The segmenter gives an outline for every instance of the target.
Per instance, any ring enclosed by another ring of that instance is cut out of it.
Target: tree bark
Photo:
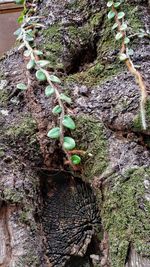
[[[54,266],[79,267],[150,267],[150,149],[149,138],[150,134],[149,105],[149,98],[146,104],[146,110],[147,130],[142,130],[139,105],[140,101],[140,93],[133,77],[118,60],[119,45],[116,43],[111,29],[112,23],[107,21],[107,10],[105,1],[88,0],[78,1],[55,0],[51,1],[27,1],[27,5],[40,19],[45,28],[37,31],[35,42],[36,48],[44,52],[44,57],[50,61],[49,71],[60,77],[64,84],[65,92],[72,97],[73,104],[67,107],[69,113],[76,120],[76,130],[70,134],[76,139],[77,149],[86,151],[79,169],[74,171],[64,164],[65,156],[58,142],[51,140],[47,137],[47,131],[57,124],[57,119],[50,113],[55,104],[54,99],[45,97],[44,91],[47,84],[36,80],[34,71],[26,72],[26,65],[27,61],[23,55],[23,51],[18,51],[17,47],[10,51],[0,59],[0,177],[0,267]],[[132,60],[142,74],[148,93],[150,79],[149,70],[150,66],[149,55],[150,51],[148,29],[150,18],[148,12],[148,1],[127,1],[123,5],[129,25],[129,35],[131,35],[131,47],[134,51]],[[24,93],[16,89],[16,85],[21,82],[29,83],[28,90]],[[142,27],[146,33],[143,38],[138,38],[137,34]]]

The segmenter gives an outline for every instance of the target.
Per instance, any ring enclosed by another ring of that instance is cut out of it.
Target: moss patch
[[[102,173],[107,166],[107,142],[103,129],[103,125],[98,121],[91,116],[86,116],[84,115],[80,116],[76,119],[76,129],[73,133],[73,137],[75,138],[77,144],[77,148],[85,151],[86,152],[86,156],[83,160],[83,176],[84,176],[88,179],[93,179],[95,174],[96,175]]]
[[[6,202],[7,201],[8,201],[12,203],[22,203],[24,197],[24,193],[18,192],[13,188],[5,188],[4,192],[3,190],[3,194]]]
[[[86,45],[87,42],[89,42],[89,39],[91,35],[91,30],[88,23],[87,23],[81,27],[76,26],[78,25],[70,26],[68,27],[67,30],[70,41],[70,50],[73,50],[74,54],[79,45],[79,43],[81,48],[82,45]]]
[[[150,244],[149,246],[150,238],[150,204],[144,197],[145,192],[144,183],[144,179],[148,179],[150,175],[150,169],[146,169],[142,168],[132,170],[125,174],[129,179],[123,182],[122,177],[113,175],[111,177],[111,183],[105,188],[104,192],[104,200],[102,208],[101,216],[103,219],[103,223],[105,230],[109,233],[110,247],[110,255],[112,267],[124,267],[128,248],[130,242],[134,246],[137,252],[145,256],[149,257],[150,253]]]
[[[105,82],[122,71],[124,67],[119,64],[118,66],[115,64],[113,64],[105,65],[105,63],[101,63],[98,61],[97,61],[91,66],[90,64],[86,71],[83,71],[73,75],[69,75],[66,80],[67,83],[73,82],[74,83],[83,84],[87,86],[88,87],[90,87],[102,84],[104,82]]]
[[[35,134],[36,128],[36,123],[33,119],[32,117],[28,116],[26,117],[24,117],[20,122],[19,121],[17,125],[11,126],[8,130],[7,128],[6,135],[11,137],[15,139],[21,137],[29,136],[33,136]]]
[[[61,59],[63,46],[62,45],[62,35],[60,31],[61,26],[59,24],[55,24],[51,26],[48,29],[44,29],[41,33],[41,34],[43,37],[42,46],[40,43],[39,45],[40,49],[44,50],[47,58],[50,62],[52,68],[54,68],[61,65],[59,64],[62,64]]]
[[[8,94],[7,95],[6,91],[2,90],[0,90],[0,106],[2,107],[6,107],[7,106]]]
[[[77,11],[78,10],[79,11],[80,10],[84,10],[84,9],[87,5],[87,1],[85,0],[73,0],[75,1],[71,1],[66,4],[66,7],[69,9]]]
[[[131,26],[132,33],[134,33],[138,31],[142,28],[144,24],[143,23],[139,16],[139,13],[138,6],[133,6],[129,4],[124,4],[122,8],[126,14],[129,25],[130,26]]]
[[[107,17],[105,17],[103,24],[103,28],[101,34],[102,36],[97,44],[97,59],[91,64],[86,65],[86,69],[82,71],[72,75],[69,75],[69,77],[67,77],[67,82],[75,82],[81,84],[83,84],[90,87],[95,85],[100,84],[107,80],[111,80],[109,79],[114,75],[116,75],[124,69],[124,64],[120,63],[118,59],[116,59],[116,55],[112,55],[116,48],[116,45],[114,37],[112,34],[111,29],[112,24],[108,21]],[[102,17],[103,19],[102,13],[98,13],[102,15],[98,16],[98,14],[94,16],[93,16],[90,22],[92,26],[92,29],[101,23],[102,23]]]
[[[98,12],[94,14],[93,14],[90,19],[90,22],[89,20],[92,29],[97,29],[102,22],[103,22],[103,18],[104,14],[103,12]]]
[[[104,16],[104,10],[91,16],[89,20],[89,25],[91,25],[91,31],[95,30],[97,31],[99,25],[103,22],[103,26],[100,30],[101,34],[101,38],[99,40],[97,44],[97,58],[93,64],[88,64],[83,71],[76,73],[67,77],[67,82],[73,82],[86,85],[90,87],[99,84],[99,85],[108,80],[114,76],[120,73],[125,69],[125,65],[119,61],[117,55],[120,49],[121,45],[121,41],[116,41],[114,37],[114,33],[111,29],[114,22],[108,20],[107,15]],[[128,22],[130,26],[130,33],[134,33],[140,31],[138,30],[142,27],[142,23],[139,17],[138,9],[128,4],[124,4],[126,5],[121,8],[125,11]],[[132,45],[133,49],[135,43],[137,46],[137,39],[134,39]]]

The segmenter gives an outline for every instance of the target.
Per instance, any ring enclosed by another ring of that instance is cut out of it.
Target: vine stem
[[[75,167],[72,163],[71,159],[70,158],[70,153],[66,150],[65,149],[63,145],[64,141],[64,129],[63,122],[65,114],[65,111],[63,103],[61,100],[59,92],[56,86],[54,86],[54,85],[50,79],[49,72],[46,70],[40,67],[37,60],[36,59],[34,55],[34,51],[26,39],[25,35],[26,33],[26,32],[22,26],[23,36],[23,41],[25,45],[26,48],[31,52],[30,55],[31,59],[34,60],[36,66],[38,70],[40,70],[45,74],[47,81],[52,88],[54,89],[55,95],[59,105],[60,106],[62,111],[61,112],[59,125],[60,131],[60,143],[65,154],[69,163],[72,167],[74,170],[75,168]]]
[[[64,133],[63,120],[65,115],[65,111],[64,106],[60,98],[60,95],[56,87],[57,86],[54,86],[49,77],[49,75],[48,71],[45,70],[40,68],[39,66],[40,71],[41,69],[42,71],[45,75],[47,79],[47,81],[52,88],[54,88],[57,101],[58,101],[58,103],[62,110],[61,112],[60,119],[60,142],[63,148],[64,137]]]
[[[134,75],[136,83],[138,84],[141,94],[140,107],[141,113],[141,117],[143,128],[145,131],[147,127],[146,120],[146,116],[145,107],[148,95],[147,92],[145,84],[141,74],[135,67],[131,59],[128,54],[127,48],[124,42],[124,38],[126,37],[126,32],[121,30],[121,23],[119,19],[118,18],[118,13],[114,6],[112,6],[112,10],[115,14],[115,21],[118,25],[118,31],[122,33],[123,35],[123,40],[121,48],[120,53],[125,53],[128,57],[125,61],[125,63],[128,69],[132,75]]]

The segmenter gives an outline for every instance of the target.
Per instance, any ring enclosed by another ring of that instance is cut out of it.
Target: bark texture
[[[112,23],[107,21],[106,2],[93,0],[72,1],[66,0],[42,1],[33,1],[37,7],[34,15],[41,15],[40,21],[47,27],[37,33],[36,46],[44,51],[44,55],[51,63],[49,70],[56,73],[64,81],[65,89],[72,97],[73,105],[68,108],[68,112],[75,117],[77,128],[72,134],[77,142],[77,148],[88,152],[83,160],[82,167],[79,172],[73,173],[63,165],[64,154],[61,150],[57,141],[52,141],[47,138],[47,131],[55,124],[56,118],[51,115],[51,111],[54,105],[54,101],[45,97],[44,92],[46,84],[38,83],[33,72],[26,72],[26,61],[22,53],[15,48],[0,59],[0,198],[0,266],[5,267],[53,266],[58,267],[64,266],[69,267],[150,267],[150,142],[150,100],[146,105],[146,116],[148,127],[146,131],[142,129],[139,109],[140,93],[133,77],[117,59],[119,48],[114,39],[111,29]],[[142,28],[147,31],[150,24],[150,20],[148,12],[148,1],[127,1],[123,6],[130,26],[128,31],[131,36],[131,47],[134,51],[132,58],[134,63],[141,72],[148,90],[150,81],[150,48],[148,35],[139,40],[136,33]],[[18,82],[29,82],[30,86],[25,94],[15,89]],[[90,152],[91,157],[87,156]]]

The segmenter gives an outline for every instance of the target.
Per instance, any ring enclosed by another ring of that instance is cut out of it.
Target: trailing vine
[[[74,130],[76,126],[74,121],[68,113],[67,115],[67,105],[70,105],[72,101],[66,94],[62,93],[63,89],[61,79],[54,74],[48,70],[49,61],[45,59],[43,52],[35,48],[34,42],[35,34],[35,29],[44,27],[45,26],[38,22],[40,17],[36,16],[32,16],[30,12],[30,7],[27,11],[25,0],[16,0],[17,4],[24,4],[24,10],[18,20],[21,24],[21,26],[15,33],[17,36],[17,40],[21,43],[18,49],[24,49],[24,56],[26,59],[27,63],[26,67],[29,72],[34,71],[36,79],[41,82],[47,82],[47,85],[45,89],[45,93],[46,97],[54,97],[57,103],[55,107],[52,109],[52,113],[58,116],[58,125],[48,131],[47,136],[53,139],[59,139],[61,147],[66,157],[68,163],[72,166],[80,164],[81,160],[80,156],[74,153],[82,154],[83,152],[78,150],[74,150],[76,146],[75,140],[71,137],[65,135],[65,129]],[[125,13],[119,10],[123,1],[120,1],[115,2],[111,0],[107,2],[107,6],[109,9],[108,16],[108,20],[115,19],[115,23],[112,27],[112,30],[117,30],[115,37],[116,41],[121,41],[121,47],[119,57],[121,61],[124,61],[127,67],[131,74],[133,74],[141,92],[141,96],[140,105],[142,125],[144,130],[146,129],[145,106],[147,98],[147,93],[144,81],[139,71],[135,67],[130,57],[129,52],[128,45],[130,40],[127,34],[128,25],[125,21]],[[17,88],[21,90],[27,90],[29,85],[26,85],[22,83],[17,84]],[[33,3],[33,8],[37,5]]]
[[[69,136],[65,136],[65,128],[71,130],[75,130],[76,126],[74,121],[68,113],[67,115],[67,109],[66,104],[71,104],[72,101],[70,97],[63,93],[59,92],[63,90],[61,80],[55,75],[47,70],[47,66],[51,63],[45,59],[42,51],[38,50],[34,47],[34,40],[35,36],[34,31],[37,28],[45,27],[38,22],[39,17],[35,16],[28,16],[28,12],[21,17],[22,22],[21,27],[13,34],[17,35],[17,39],[21,44],[18,49],[24,49],[24,56],[28,62],[27,63],[26,67],[28,71],[35,70],[35,76],[38,81],[43,82],[47,82],[47,85],[45,89],[45,94],[47,98],[53,96],[57,102],[57,105],[53,108],[52,113],[58,116],[59,125],[49,130],[47,134],[48,137],[54,139],[59,139],[61,147],[64,152],[66,156],[67,162],[70,165],[74,168],[74,165],[80,164],[81,160],[80,156],[74,153],[82,154],[82,151],[74,150],[76,146],[75,140]],[[17,89],[24,90],[28,90],[28,85],[22,83],[17,84]],[[25,4],[25,2],[21,0],[22,1],[16,1],[17,4]]]
[[[127,35],[128,26],[126,22],[125,21],[125,13],[122,11],[120,11],[121,3],[122,5],[123,1],[115,1],[111,0],[107,2],[107,7],[109,8],[108,17],[109,20],[114,19],[115,21],[114,25],[112,26],[112,30],[117,30],[115,37],[116,40],[119,41],[121,40],[121,47],[119,57],[120,60],[125,62],[125,64],[132,75],[134,75],[136,82],[138,84],[141,94],[140,105],[141,119],[143,128],[145,131],[147,127],[146,123],[145,106],[147,99],[147,93],[145,84],[141,74],[135,67],[132,60],[131,60],[129,51],[128,46],[128,45],[130,41],[129,37]]]

